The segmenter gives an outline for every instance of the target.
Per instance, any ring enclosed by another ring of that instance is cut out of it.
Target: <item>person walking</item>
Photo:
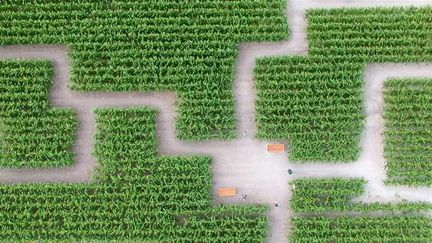
[[[245,201],[247,197],[247,194],[242,194],[241,198],[243,202],[244,201]]]
[[[279,203],[276,201],[274,201],[274,205],[276,208],[279,207]]]
[[[293,172],[292,169],[288,169],[288,174],[291,175],[292,175]]]

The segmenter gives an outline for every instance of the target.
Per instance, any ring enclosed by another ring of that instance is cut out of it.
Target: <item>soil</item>
[[[282,142],[288,145],[286,141],[260,141],[255,138],[256,130],[254,109],[255,91],[253,73],[256,58],[266,56],[307,55],[306,20],[305,10],[312,8],[365,7],[380,6],[420,6],[432,4],[432,0],[399,1],[395,0],[382,1],[370,0],[293,0],[288,3],[286,12],[291,32],[288,41],[279,42],[247,43],[239,45],[239,53],[237,58],[235,79],[233,89],[236,103],[237,127],[237,138],[230,141],[218,141],[186,142],[177,140],[175,136],[176,96],[174,92],[132,93],[100,92],[75,92],[68,88],[70,65],[67,48],[63,46],[49,45],[0,47],[0,58],[48,59],[52,61],[54,70],[53,83],[48,96],[53,107],[68,107],[76,110],[79,123],[76,140],[72,150],[76,154],[74,166],[52,169],[18,169],[4,168],[0,170],[0,183],[66,183],[75,182],[90,183],[97,163],[92,154],[95,142],[94,137],[96,126],[93,110],[97,108],[143,106],[151,107],[158,110],[157,124],[158,152],[162,155],[190,155],[205,154],[213,157],[213,192],[215,204],[267,204],[271,209],[269,213],[270,242],[287,242],[289,233],[291,213],[289,206],[292,191],[288,184],[290,180],[303,177],[343,177],[347,178],[362,177],[368,180],[365,195],[353,200],[367,203],[374,202],[419,201],[432,202],[432,188],[390,187],[384,185],[385,176],[385,162],[383,156],[382,132],[384,128],[384,122],[382,116],[382,83],[390,77],[432,77],[432,69],[430,64],[370,64],[365,69],[365,105],[366,123],[361,142],[362,150],[359,160],[352,163],[317,163],[289,164],[288,153],[271,154],[266,152],[266,144]],[[237,187],[238,197],[218,198],[215,191],[220,187]],[[243,193],[248,195],[245,201],[240,200]],[[293,170],[293,175],[288,174],[289,167]],[[279,202],[279,207],[274,207],[274,201]]]

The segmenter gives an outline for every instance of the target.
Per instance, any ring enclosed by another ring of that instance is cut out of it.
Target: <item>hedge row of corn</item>
[[[362,195],[364,191],[365,181],[361,179],[349,179],[335,178],[333,179],[300,179],[290,182],[295,185],[291,202],[291,208],[293,212],[292,225],[292,233],[290,237],[290,242],[383,242],[432,242],[432,219],[429,214],[432,209],[432,205],[424,203],[355,203],[351,201],[354,197]]]
[[[387,182],[394,184],[404,184],[421,186],[432,186],[432,117],[432,80],[428,79],[392,79],[385,82],[384,103],[385,133],[385,139],[384,154],[386,161],[386,165],[388,178]]]
[[[290,160],[301,162],[313,161],[348,162],[357,160],[360,150],[360,136],[364,126],[363,73],[366,63],[403,62],[425,62],[432,61],[432,44],[430,37],[432,26],[432,8],[397,8],[350,9],[316,9],[307,11],[309,54],[304,57],[295,56],[260,58],[255,69],[255,78],[257,90],[256,117],[259,137],[269,139],[287,139],[291,146]]]
[[[235,123],[232,86],[238,44],[249,41],[280,40],[287,38],[288,30],[286,20],[283,14],[286,4],[286,0],[258,1],[254,0],[218,1],[209,0],[179,1],[174,0],[162,1],[153,0],[147,1],[55,1],[44,0],[40,1],[7,1],[0,5],[0,45],[35,44],[61,44],[69,47],[72,61],[72,89],[88,91],[177,91],[180,99],[178,111],[178,137],[187,140],[201,140],[213,138],[226,139],[235,137]]]
[[[26,240],[106,241],[110,240],[119,241],[123,240],[177,242],[251,242],[264,241],[267,231],[266,207],[258,206],[213,206],[211,195],[211,159],[207,157],[158,157],[156,150],[156,112],[146,108],[116,109],[105,108],[96,111],[97,127],[95,155],[98,159],[99,167],[93,183],[0,185],[0,239],[7,241]]]
[[[47,61],[29,61],[1,60],[0,66],[0,167],[51,167],[68,166],[74,164],[71,148],[75,138],[76,126],[75,113],[72,109],[55,108],[49,106],[48,99],[48,91],[52,81],[52,69],[51,64]]]

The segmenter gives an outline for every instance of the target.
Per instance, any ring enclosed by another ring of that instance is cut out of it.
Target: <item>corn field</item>
[[[52,79],[52,72],[51,63],[44,61],[0,61],[0,136],[2,141],[0,144],[0,167],[53,167],[68,166],[73,164],[73,154],[70,150],[75,138],[76,125],[75,112],[69,109],[55,108],[51,108],[48,102],[48,89]]]
[[[89,184],[36,184],[0,185],[0,238],[11,241],[20,240],[36,240],[40,241],[53,240],[127,240],[175,242],[214,242],[214,240],[228,242],[245,241],[252,242],[263,241],[267,233],[267,218],[265,214],[268,208],[264,206],[212,206],[211,195],[211,159],[207,157],[156,157],[156,143],[155,126],[156,112],[147,108],[113,109],[96,110],[98,125],[96,155],[100,164],[96,182]]]
[[[417,186],[432,186],[432,150],[431,146],[432,141],[431,137],[432,133],[430,129],[432,124],[431,106],[432,96],[432,80],[424,79],[395,79],[386,81],[384,99],[385,103],[384,110],[384,117],[386,121],[385,140],[386,142],[384,150],[385,157],[387,161],[387,173],[389,177],[387,182],[393,184],[405,184]]]
[[[286,0],[190,0],[153,0],[139,1],[129,0],[95,1],[7,0],[0,3],[0,46],[50,44],[67,46],[71,64],[71,88],[78,91],[175,91],[178,99],[176,130],[178,138],[185,140],[231,139],[235,137],[233,82],[238,45],[243,42],[284,40],[288,38],[288,25],[283,15]],[[47,184],[0,184],[0,241],[95,241],[196,242],[264,242],[268,237],[268,207],[263,205],[215,206],[212,197],[212,159],[208,156],[159,156],[157,152],[156,131],[156,111],[148,108],[113,109],[105,108],[96,110],[97,131],[94,155],[99,163],[93,183]],[[308,56],[263,57],[257,60],[255,68],[257,138],[272,140],[288,140],[290,162],[348,162],[357,160],[360,150],[359,141],[364,126],[363,69],[367,63],[402,62],[432,62],[432,7],[413,8],[338,9],[315,9],[307,11]],[[351,198],[365,194],[365,179],[321,179],[305,178],[291,181],[295,188],[289,205],[292,212],[290,242],[432,242],[432,205],[425,203],[354,203]],[[1,60],[0,68],[0,168],[48,168],[72,166],[74,155],[71,151],[77,126],[74,110],[50,107],[48,93],[53,74],[52,63],[41,60]],[[430,126],[431,80],[391,80],[386,83],[385,102],[385,156],[387,163],[388,184],[431,186],[432,175]]]
[[[232,92],[233,73],[238,44],[245,41],[281,40],[287,37],[288,31],[286,20],[281,13],[286,3],[280,0],[270,1],[243,0],[239,1],[55,1],[17,1],[13,0],[0,3],[0,45],[20,45],[51,44],[67,45],[71,62],[71,88],[82,91],[176,91],[179,99],[177,130],[179,139],[200,140],[212,138],[226,139],[235,137],[234,102]],[[90,184],[34,184],[0,185],[0,239],[11,241],[32,240],[40,241],[57,240],[127,240],[175,242],[263,242],[267,234],[267,206],[213,206],[211,198],[211,159],[207,157],[158,157],[156,152],[155,121],[156,112],[145,108],[135,109],[97,109],[96,155],[99,164],[95,182]],[[1,167],[36,167],[41,168],[71,165],[73,156],[70,150],[76,127],[75,113],[71,110],[51,108],[48,103],[48,88],[51,83],[52,67],[47,61],[0,61],[0,97]]]
[[[56,1],[44,1],[7,1],[0,5],[0,45],[35,44],[61,44],[69,47],[72,61],[71,87],[76,90],[87,91],[176,91],[180,100],[179,104],[177,129],[179,138],[187,140],[201,140],[213,138],[226,139],[235,137],[235,124],[232,85],[234,67],[238,44],[247,41],[270,41],[281,40],[288,37],[288,27],[282,12],[286,4],[285,0],[260,1],[252,0],[228,1],[217,0],[193,1],[159,1],[155,0],[145,1]]]
[[[290,237],[290,242],[327,242],[331,241],[346,242],[432,242],[432,219],[428,214],[432,209],[432,205],[423,203],[357,203],[351,202],[351,198],[361,195],[364,191],[365,180],[359,179],[346,179],[336,178],[334,179],[298,179],[290,182],[296,186],[291,203],[291,208],[294,213],[292,220],[292,233]]]
[[[306,162],[311,161],[346,162],[357,160],[360,150],[359,142],[364,123],[363,98],[363,69],[367,63],[399,62],[426,62],[432,60],[432,44],[429,37],[432,20],[432,8],[402,8],[347,9],[315,9],[307,11],[309,51],[307,57],[267,57],[258,59],[255,69],[255,77],[257,92],[256,110],[257,114],[258,137],[268,139],[288,139],[291,147],[290,161]]]

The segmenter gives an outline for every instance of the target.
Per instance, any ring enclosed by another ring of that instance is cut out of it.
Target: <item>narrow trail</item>
[[[207,154],[213,157],[213,196],[218,187],[235,186],[240,194],[249,194],[245,203],[239,197],[222,199],[214,196],[214,204],[264,204],[273,205],[273,201],[280,202],[280,208],[272,207],[269,214],[270,242],[287,242],[291,215],[289,203],[292,193],[288,184],[289,180],[304,177],[343,177],[347,178],[362,177],[368,180],[365,195],[354,200],[361,202],[392,202],[404,200],[432,202],[432,188],[389,187],[384,185],[385,176],[385,162],[382,154],[383,148],[381,135],[384,128],[384,122],[382,118],[382,85],[385,79],[392,77],[432,77],[432,69],[430,64],[370,64],[364,70],[365,86],[365,110],[367,117],[361,143],[362,152],[358,162],[333,164],[323,163],[289,164],[287,153],[277,154],[269,154],[264,150],[269,141],[260,141],[255,139],[256,130],[254,109],[255,91],[253,74],[256,58],[266,56],[307,55],[306,20],[305,10],[312,8],[364,7],[381,6],[422,6],[432,4],[432,0],[392,1],[379,2],[375,0],[331,0],[325,1],[313,0],[293,0],[288,3],[286,12],[291,32],[289,40],[281,42],[246,43],[239,46],[233,90],[236,104],[237,126],[237,139],[228,141],[179,142],[175,137],[176,97],[175,92],[133,93],[103,92],[72,92],[68,87],[70,68],[67,48],[53,45],[31,46],[14,46],[0,47],[0,59],[14,58],[37,59],[47,59],[53,62],[53,84],[48,95],[53,107],[69,107],[76,111],[79,124],[73,150],[75,154],[75,164],[70,167],[51,169],[0,169],[0,183],[50,183],[91,182],[97,163],[92,154],[95,145],[94,136],[96,129],[94,109],[106,107],[118,107],[147,106],[158,110],[157,125],[158,152],[162,155],[192,155]],[[295,172],[295,176],[289,176],[286,170],[291,167]]]
[[[381,90],[384,79],[380,79],[381,86],[373,86],[374,79],[393,71],[401,77],[410,77],[416,74],[411,68],[407,67],[406,72],[392,69],[386,64],[369,65],[365,70],[364,75],[366,80],[365,101],[367,117],[367,122],[361,143],[362,153],[358,161],[354,163],[316,163],[294,164],[288,166],[295,171],[295,175],[288,180],[304,177],[323,177],[366,178],[368,182],[365,188],[366,192],[363,196],[353,199],[355,201],[369,203],[373,202],[420,201],[432,202],[432,188],[423,188],[395,187],[388,187],[384,185],[385,175],[385,162],[382,153],[383,149],[381,132],[385,129],[381,113],[377,113],[372,117],[372,112],[379,112],[382,108],[382,94]],[[250,130],[251,139],[256,132],[254,112],[254,98],[256,94],[253,77],[253,69],[257,58],[267,56],[308,55],[306,10],[316,8],[371,7],[414,6],[421,6],[432,5],[432,0],[391,0],[387,1],[365,0],[330,0],[326,1],[314,0],[289,0],[285,11],[290,29],[290,36],[287,41],[277,42],[268,42],[246,43],[239,46],[239,55],[237,60],[236,79],[234,85],[234,92],[236,99],[236,107],[238,122],[238,133],[244,130]],[[290,221],[292,214],[288,205],[281,205],[285,208],[273,208],[269,216],[270,233],[269,242],[287,242],[287,238],[290,233]],[[293,192],[286,186],[283,190],[290,190],[288,194],[281,192],[284,196],[289,196],[284,201],[289,202]],[[379,73],[375,70],[376,66],[386,69]],[[404,70],[405,66],[399,66],[400,70]],[[426,74],[425,77],[432,77],[432,75]],[[417,64],[410,64],[411,67]],[[369,89],[374,87],[379,89]]]
[[[70,167],[47,169],[12,169],[2,168],[0,171],[0,183],[23,183],[46,182],[52,183],[67,182],[90,182],[93,172],[97,165],[96,161],[92,154],[95,142],[93,138],[96,130],[95,116],[93,110],[97,108],[110,107],[119,107],[150,106],[159,110],[162,114],[174,114],[173,110],[175,99],[174,93],[148,93],[144,94],[140,93],[94,92],[88,92],[82,93],[73,91],[68,88],[70,69],[69,59],[67,55],[67,50],[64,46],[47,45],[45,46],[14,46],[0,47],[0,59],[42,59],[51,61],[53,66],[53,82],[49,91],[49,99],[52,106],[59,107],[71,108],[75,110],[77,114],[78,125],[76,138],[72,148],[75,155],[75,164]],[[160,129],[170,131],[168,126],[173,122],[169,121],[158,124]],[[170,115],[167,119],[174,118]]]
[[[384,148],[383,136],[385,125],[383,117],[383,107],[384,103],[383,94],[383,87],[386,80],[393,78],[432,78],[432,63],[420,63],[390,64],[368,64],[364,70],[365,90],[364,96],[365,104],[364,110],[366,115],[366,122],[361,141],[362,150],[358,160],[353,163],[319,163],[293,164],[292,167],[296,172],[294,178],[301,177],[319,177],[323,178],[338,177],[352,178],[359,177],[365,178],[368,182],[365,189],[367,194],[353,200],[360,202],[390,202],[415,201],[422,201],[432,203],[432,187],[387,186],[383,184],[387,177],[385,171],[385,162],[383,154]]]

